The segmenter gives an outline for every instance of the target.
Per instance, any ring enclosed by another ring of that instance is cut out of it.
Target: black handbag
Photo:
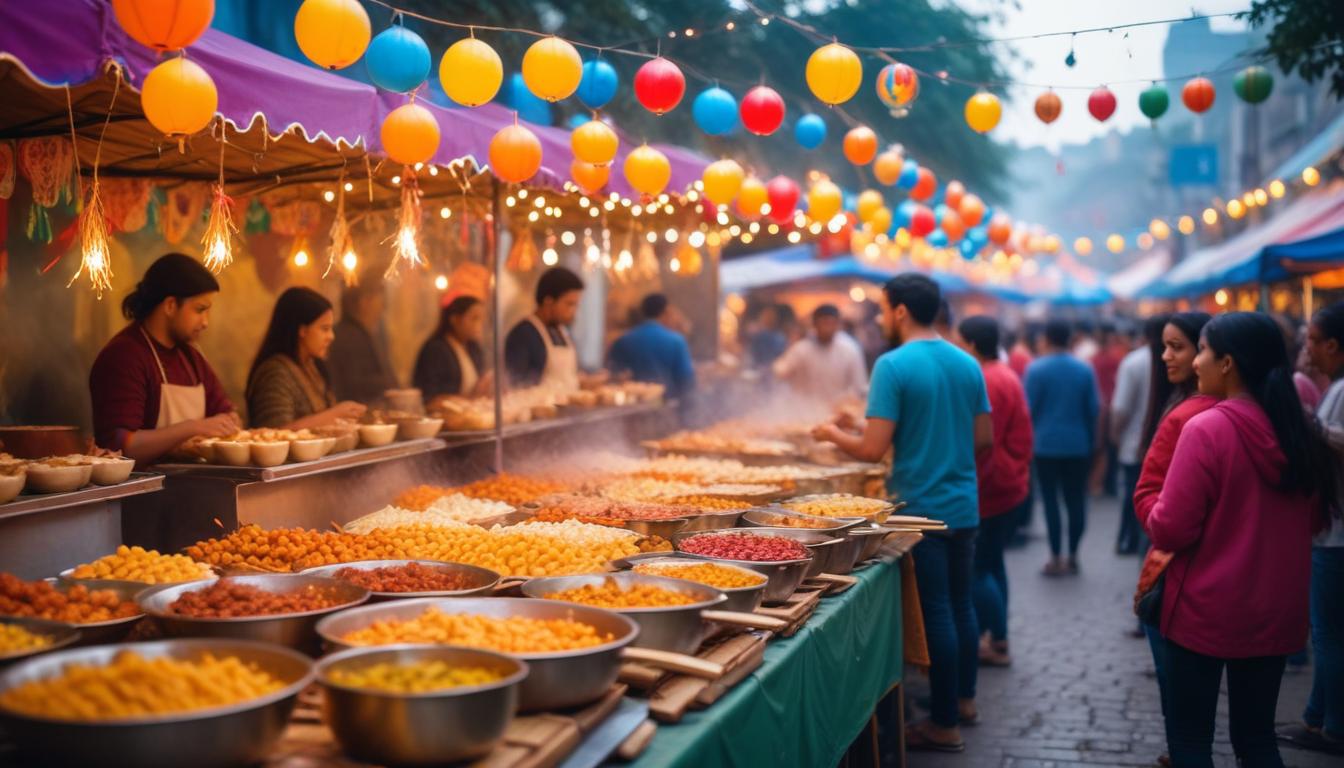
[[[1164,568],[1151,588],[1140,597],[1134,611],[1142,623],[1156,628],[1160,626],[1166,572]]]

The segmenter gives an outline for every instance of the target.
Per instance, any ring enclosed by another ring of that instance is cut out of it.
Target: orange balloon
[[[850,130],[843,139],[843,151],[845,156],[852,164],[860,166],[873,162],[878,148],[878,138],[873,130],[865,126],[860,126]]]
[[[626,180],[635,189],[645,195],[655,196],[661,193],[670,181],[671,173],[670,162],[663,153],[647,145],[642,145],[629,153],[624,160],[623,169]]]
[[[610,165],[599,165],[587,163],[575,158],[571,165],[571,178],[586,194],[595,194],[606,186],[609,179]]]
[[[1062,103],[1058,95],[1052,91],[1048,91],[1037,97],[1034,106],[1036,116],[1045,124],[1049,124],[1057,120],[1062,111]]]
[[[610,164],[617,154],[619,143],[617,135],[609,126],[597,119],[593,119],[574,129],[571,134],[571,146],[573,154],[579,159],[587,163],[602,165]]]
[[[956,241],[965,235],[966,226],[959,214],[954,210],[949,209],[944,214],[940,226],[950,241]]]
[[[904,160],[901,154],[894,150],[886,150],[877,156],[873,165],[873,173],[879,183],[885,186],[890,186],[896,183],[902,170]]]
[[[974,227],[979,225],[983,218],[985,210],[984,205],[980,198],[974,194],[964,194],[957,209],[963,223],[968,227]]]
[[[1002,214],[996,214],[991,220],[987,229],[987,233],[990,241],[998,245],[1002,245],[1008,241],[1012,234],[1012,225],[1010,220]]]
[[[768,201],[768,196],[766,185],[756,177],[752,176],[743,181],[737,197],[737,206],[740,214],[745,217],[752,218],[760,216],[762,208]]]
[[[430,111],[419,104],[407,103],[390,112],[385,118],[381,127],[380,136],[383,149],[389,158],[405,166],[429,161],[437,151],[440,141],[440,129],[436,119]]]
[[[914,187],[910,190],[909,195],[910,198],[917,201],[925,201],[932,197],[937,188],[937,182],[936,177],[933,172],[925,167],[921,166],[918,171],[918,180]]]
[[[143,45],[159,51],[166,51],[182,49],[193,43],[210,25],[214,11],[214,0],[113,0],[112,4],[117,21],[130,37]]]
[[[507,182],[520,183],[532,178],[540,168],[542,157],[542,146],[534,133],[525,127],[516,124],[505,127],[495,134],[489,145],[489,162],[494,175]]]
[[[947,183],[944,192],[944,204],[956,211],[965,193],[965,188],[963,184],[955,179]]]

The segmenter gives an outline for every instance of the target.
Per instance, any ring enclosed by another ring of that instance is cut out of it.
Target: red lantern
[[[947,236],[950,241],[954,242],[962,238],[965,233],[966,228],[965,224],[960,216],[955,210],[949,209],[944,214],[940,226]]]
[[[909,192],[909,197],[914,200],[921,201],[927,200],[933,196],[937,188],[937,182],[935,174],[926,167],[920,166],[918,172],[918,179],[915,185]]]
[[[1088,110],[1097,121],[1104,122],[1114,113],[1117,103],[1115,95],[1107,87],[1103,86],[1093,91],[1088,98]]]
[[[1197,77],[1186,83],[1182,90],[1182,100],[1186,107],[1191,111],[1198,114],[1207,111],[1214,103],[1216,94],[1214,86],[1207,78]]]
[[[770,218],[777,222],[783,223],[788,221],[792,218],[800,196],[800,189],[794,181],[784,176],[776,176],[769,181],[766,187],[767,196],[770,206]]]
[[[634,79],[634,89],[636,97],[645,108],[658,115],[665,114],[675,108],[683,98],[685,91],[685,79],[680,69],[672,62],[662,57],[658,57],[647,62],[639,68]]]
[[[1058,119],[1062,111],[1062,103],[1059,97],[1052,91],[1048,91],[1037,97],[1034,107],[1036,116],[1044,123],[1048,125]]]
[[[744,126],[753,134],[764,136],[774,133],[782,124],[785,114],[785,103],[778,93],[764,85],[753,88],[745,94],[740,105],[740,115]]]
[[[957,210],[965,193],[965,189],[963,184],[956,180],[951,180],[946,186],[944,192],[944,202],[951,210]]]
[[[919,204],[912,213],[909,227],[911,234],[917,237],[924,237],[933,232],[937,225],[936,217],[932,210],[925,206]]]
[[[1012,228],[1011,221],[1005,216],[1001,214],[996,214],[991,220],[987,228],[987,232],[989,240],[997,245],[1002,245],[1008,241],[1012,234]]]

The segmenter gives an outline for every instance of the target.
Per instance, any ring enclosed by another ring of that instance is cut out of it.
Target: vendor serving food
[[[484,352],[481,344],[486,316],[484,303],[474,296],[459,295],[446,303],[441,311],[439,323],[432,335],[424,342],[417,357],[413,376],[414,386],[420,389],[427,402],[439,396],[483,397],[493,391],[493,375],[485,369]]]
[[[96,444],[119,451],[143,465],[151,463],[192,437],[224,437],[237,431],[242,425],[216,374],[194,344],[209,325],[209,312],[220,287],[212,274],[196,260],[179,253],[170,253],[153,262],[135,289],[122,302],[122,312],[131,323],[111,339],[97,356],[89,376]]]
[[[566,392],[578,389],[581,384],[576,347],[566,327],[574,322],[584,285],[580,277],[569,269],[557,266],[549,269],[541,276],[536,289],[536,311],[517,324],[507,335],[505,347],[505,360],[511,386],[520,387],[540,385],[554,391]]]

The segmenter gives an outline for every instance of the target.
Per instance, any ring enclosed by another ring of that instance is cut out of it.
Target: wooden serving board
[[[697,655],[701,659],[721,665],[725,674],[714,680],[679,674],[666,674],[660,670],[634,663],[622,664],[620,681],[649,696],[649,715],[661,722],[678,722],[688,710],[708,707],[760,666],[767,643],[773,637],[773,633],[752,631],[728,635],[706,643]]]
[[[791,637],[802,627],[815,611],[820,602],[822,596],[820,591],[799,590],[784,603],[777,606],[757,608],[756,613],[783,619],[789,623],[787,627],[778,634],[783,637]]]

